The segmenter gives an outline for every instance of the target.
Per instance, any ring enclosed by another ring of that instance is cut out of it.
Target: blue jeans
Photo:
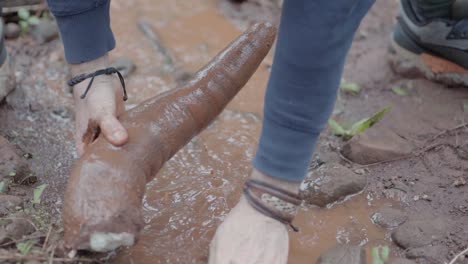
[[[319,135],[327,123],[334,106],[344,66],[345,59],[351,45],[355,33],[362,19],[376,0],[285,0],[282,13],[277,46],[265,100],[263,128],[256,156],[254,160],[254,167],[261,172],[272,177],[298,183],[304,179]]]

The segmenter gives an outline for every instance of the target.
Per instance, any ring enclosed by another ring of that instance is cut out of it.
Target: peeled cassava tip
[[[66,246],[75,250],[109,251],[121,246],[129,246],[134,244],[139,232],[144,224],[142,218],[142,200],[146,185],[156,174],[165,162],[202,130],[223,110],[228,103],[246,83],[256,70],[272,45],[277,31],[271,24],[261,23],[254,25],[240,36],[221,52],[186,85],[159,95],[143,102],[120,117],[120,120],[129,133],[129,142],[122,147],[114,147],[101,136],[89,146],[85,153],[72,169],[65,196],[63,215]]]

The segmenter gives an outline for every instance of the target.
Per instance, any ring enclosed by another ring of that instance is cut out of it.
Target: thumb
[[[101,118],[99,124],[101,131],[106,139],[112,144],[116,146],[120,146],[125,144],[128,140],[128,134],[126,130],[115,116],[111,115],[105,115],[105,116]]]

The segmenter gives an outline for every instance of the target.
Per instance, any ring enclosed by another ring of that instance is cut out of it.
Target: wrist
[[[102,69],[108,68],[110,64],[109,61],[109,57],[107,54],[97,59],[88,62],[77,64],[70,64],[70,71],[72,78],[82,74],[89,74]],[[76,98],[80,98],[85,91],[89,83],[89,79],[84,81],[77,84],[73,87],[73,93]],[[107,85],[112,86],[112,77],[105,75],[100,75],[95,77],[93,82],[93,86]],[[94,92],[91,88],[89,94],[92,94]]]
[[[299,193],[300,182],[292,182],[278,179],[267,175],[255,169],[254,169],[250,175],[250,179],[259,180],[259,181],[267,183],[279,188],[296,194]]]
[[[109,62],[109,58],[108,54],[91,61],[83,63],[77,64],[69,64],[71,75],[74,77],[81,74],[87,73],[91,73],[93,72],[101,69],[108,68],[110,64]]]

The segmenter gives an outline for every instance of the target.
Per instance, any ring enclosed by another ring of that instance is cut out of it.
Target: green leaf
[[[340,88],[342,91],[356,95],[360,92],[361,88],[358,84],[354,83],[350,83],[343,81],[341,82]]]
[[[29,30],[29,24],[25,21],[21,20],[20,22],[19,20],[19,24],[22,32],[28,32]]]
[[[337,136],[344,136],[346,133],[346,131],[339,123],[332,119],[329,119],[329,125],[332,130],[332,133]]]
[[[389,258],[389,256],[390,250],[388,246],[377,246],[372,248],[372,264],[383,264],[387,262]]]
[[[6,182],[7,181],[1,181],[0,184],[0,194],[2,194],[6,192],[8,185]]]
[[[349,130],[340,125],[339,123],[332,119],[329,120],[329,124],[331,128],[334,135],[343,137],[344,140],[348,140],[357,135],[365,131],[374,125],[382,119],[386,113],[390,111],[392,107],[390,106],[383,109],[377,113],[372,116],[373,117],[363,119],[353,124]]]
[[[18,17],[22,20],[26,20],[30,17],[30,13],[29,10],[28,10],[24,8],[20,8],[17,13],[18,13]]]
[[[390,250],[388,246],[383,246],[381,249],[381,255],[380,253],[381,259],[384,261],[382,262],[387,262],[389,258],[389,256]]]
[[[35,204],[40,204],[41,202],[41,197],[43,193],[43,192],[48,185],[46,184],[42,184],[34,189],[34,195],[32,203]]]
[[[38,25],[40,23],[40,19],[36,16],[32,16],[28,18],[27,21],[29,24],[30,25]]]
[[[405,88],[396,86],[397,87],[393,87],[392,90],[394,93],[400,96],[406,96],[408,95],[408,91]]]
[[[41,16],[41,19],[48,20],[50,20],[50,16],[49,12],[43,12]]]
[[[378,247],[373,247],[372,250],[372,264],[383,264],[385,263],[381,260],[379,252],[379,247],[377,246]]]
[[[33,240],[27,240],[29,241],[17,243],[16,246],[18,250],[19,252],[20,250],[21,255],[27,255],[31,250],[35,243],[35,241]]]
[[[351,128],[350,129],[349,133],[353,136],[357,135],[365,131],[374,125],[382,119],[386,113],[390,111],[392,107],[390,106],[383,109],[371,117],[366,119],[363,119],[353,124]]]
[[[463,102],[463,108],[464,112],[468,112],[468,99],[464,99]]]

